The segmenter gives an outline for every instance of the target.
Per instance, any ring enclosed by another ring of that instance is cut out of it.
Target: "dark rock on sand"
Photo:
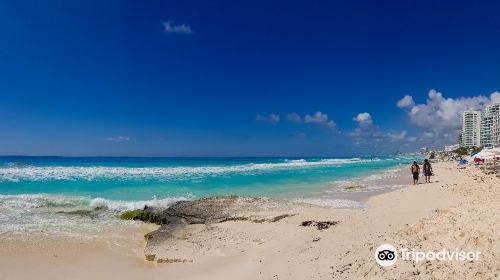
[[[335,225],[339,222],[337,221],[305,221],[300,224],[302,226],[308,227],[309,226],[315,226],[318,230],[322,230],[327,229],[331,226]]]
[[[156,257],[156,255],[152,254],[146,254],[145,257],[147,261],[154,261]]]
[[[120,219],[125,220],[138,220],[142,219],[139,217],[143,214],[143,210],[139,209],[134,210],[128,211],[127,211],[123,213],[120,215]]]
[[[164,258],[166,259],[159,259],[158,258],[157,263],[192,263],[193,261],[194,260],[188,259],[179,259],[173,258],[175,259]]]
[[[346,190],[355,190],[366,189],[366,186],[358,185],[352,185],[354,186],[350,186],[343,188]]]

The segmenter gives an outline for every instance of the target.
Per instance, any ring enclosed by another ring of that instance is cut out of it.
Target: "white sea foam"
[[[365,208],[365,205],[364,205],[359,202],[353,200],[341,199],[318,198],[317,198],[304,198],[300,199],[296,199],[292,201],[300,203],[306,203],[320,206],[325,207],[337,208],[342,209],[346,209]]]
[[[46,194],[22,194],[18,195],[0,195],[0,209],[9,209],[7,210],[24,209],[26,210],[45,207],[60,208],[70,208],[74,207],[95,209],[100,208],[116,211],[122,211],[142,208],[147,205],[150,206],[155,206],[168,207],[177,201],[194,199],[191,197],[171,197],[159,199],[154,197],[150,200],[133,201],[115,200],[111,200],[99,197],[95,198],[75,196],[52,195]]]
[[[90,207],[95,209],[96,208],[105,208],[110,210],[121,211],[137,209],[142,209],[145,205],[149,206],[168,207],[178,201],[185,200],[190,200],[187,198],[181,197],[158,199],[154,196],[152,200],[136,201],[122,201],[110,200],[102,198],[95,198],[90,201]]]
[[[22,237],[30,238],[30,236],[39,235],[49,238],[55,238],[59,236],[89,239],[101,237],[102,231],[116,232],[119,227],[125,226],[128,222],[119,220],[116,216],[122,211],[142,208],[146,205],[168,207],[177,201],[193,199],[190,197],[175,197],[158,199],[154,197],[150,200],[132,201],[111,200],[102,198],[93,198],[78,196],[70,196],[43,194],[21,194],[19,195],[0,195],[0,238]],[[98,208],[105,209],[109,211],[94,211],[94,219],[84,215],[67,215],[74,210],[95,210]]]
[[[354,191],[359,192],[368,192],[379,189],[384,188],[388,188],[397,187],[402,184],[395,182],[389,182],[392,180],[396,179],[400,177],[403,169],[399,166],[399,167],[382,170],[381,172],[360,177],[353,177],[348,179],[340,180],[335,180],[328,183],[333,187],[324,191],[329,192],[333,192],[344,191],[346,187],[350,187],[354,185],[360,185],[367,187],[354,190],[350,189],[347,191],[352,192]]]
[[[292,159],[294,160],[290,159],[285,159],[284,162],[295,163],[308,162],[304,159]]]
[[[108,180],[112,179],[127,180],[144,180],[150,179],[167,180],[171,179],[186,180],[206,177],[219,176],[232,173],[249,173],[276,169],[303,168],[370,162],[379,160],[366,160],[358,158],[353,158],[349,159],[325,159],[313,161],[308,161],[303,159],[297,160],[290,160],[274,163],[261,163],[224,166],[188,166],[166,167],[120,167],[98,166],[7,166],[0,168],[0,181],[16,182],[23,181],[67,180]]]
[[[44,207],[71,207],[88,205],[88,198],[82,197],[78,197],[58,195],[38,194],[21,194],[17,195],[0,195],[0,207],[5,208],[5,207],[14,208],[23,208],[28,209]]]
[[[379,181],[397,177],[400,175],[401,169],[400,167],[397,168],[387,169],[382,172],[375,174],[370,175],[362,178],[361,179],[366,182],[375,181]]]

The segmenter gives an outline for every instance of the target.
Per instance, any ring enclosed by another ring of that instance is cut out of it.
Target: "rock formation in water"
[[[153,223],[160,225],[195,224],[205,224],[218,223],[233,220],[249,220],[255,222],[272,222],[289,216],[292,209],[292,203],[264,198],[229,196],[212,197],[191,201],[180,201],[167,208],[147,206],[143,209],[134,210],[125,212],[121,215],[121,219],[138,220]],[[275,214],[281,211],[285,213],[278,215]]]

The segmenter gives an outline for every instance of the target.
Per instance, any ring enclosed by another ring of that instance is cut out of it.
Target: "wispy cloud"
[[[302,123],[303,121],[302,117],[299,114],[295,113],[290,113],[286,115],[286,121],[292,123]]]
[[[255,120],[259,123],[268,123],[274,125],[280,122],[280,116],[277,114],[270,114],[266,116],[261,114],[257,114]]]
[[[336,124],[333,120],[329,119],[328,115],[319,111],[313,114],[307,114],[303,117],[296,113],[290,113],[286,115],[286,118],[287,122],[292,123],[298,124],[302,123],[309,124],[316,124],[327,128],[332,131],[337,131],[337,126]]]
[[[304,120],[305,123],[324,123],[328,121],[328,115],[322,113],[322,112],[319,111],[312,115],[305,115]]]
[[[186,24],[174,24],[174,22],[172,21],[166,21],[168,22],[163,22],[164,29],[166,33],[177,33],[190,34],[194,33],[194,32],[190,26]]]
[[[337,131],[337,126],[334,121],[329,119],[328,115],[327,115],[319,111],[313,114],[307,114],[302,117],[302,116],[296,113],[290,113],[286,114],[284,118],[288,123],[297,124],[303,124],[301,125],[309,124],[318,126],[326,128],[332,131],[341,133]],[[282,120],[279,114],[271,114],[267,115],[257,114],[255,120],[259,123],[266,123],[276,125]]]
[[[328,121],[325,124],[326,127],[332,131],[337,131],[337,127],[336,123],[332,120]]]
[[[126,136],[115,136],[113,137],[108,137],[104,138],[105,141],[114,142],[126,142],[130,141],[130,137]]]
[[[289,136],[290,138],[302,140],[306,138],[307,137],[306,133],[302,132],[298,132],[296,133],[291,133]]]

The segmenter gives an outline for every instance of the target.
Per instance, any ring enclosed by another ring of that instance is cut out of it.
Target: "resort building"
[[[481,111],[464,111],[462,121],[462,147],[477,147],[481,145],[481,140],[480,136],[481,130]]]
[[[500,147],[500,112],[499,110],[492,118],[491,138],[492,147]]]
[[[481,115],[481,122],[480,141],[480,145],[485,147],[490,148],[494,146],[495,139],[493,131],[493,125],[494,119],[498,118],[500,111],[500,103],[490,105],[486,106]]]

